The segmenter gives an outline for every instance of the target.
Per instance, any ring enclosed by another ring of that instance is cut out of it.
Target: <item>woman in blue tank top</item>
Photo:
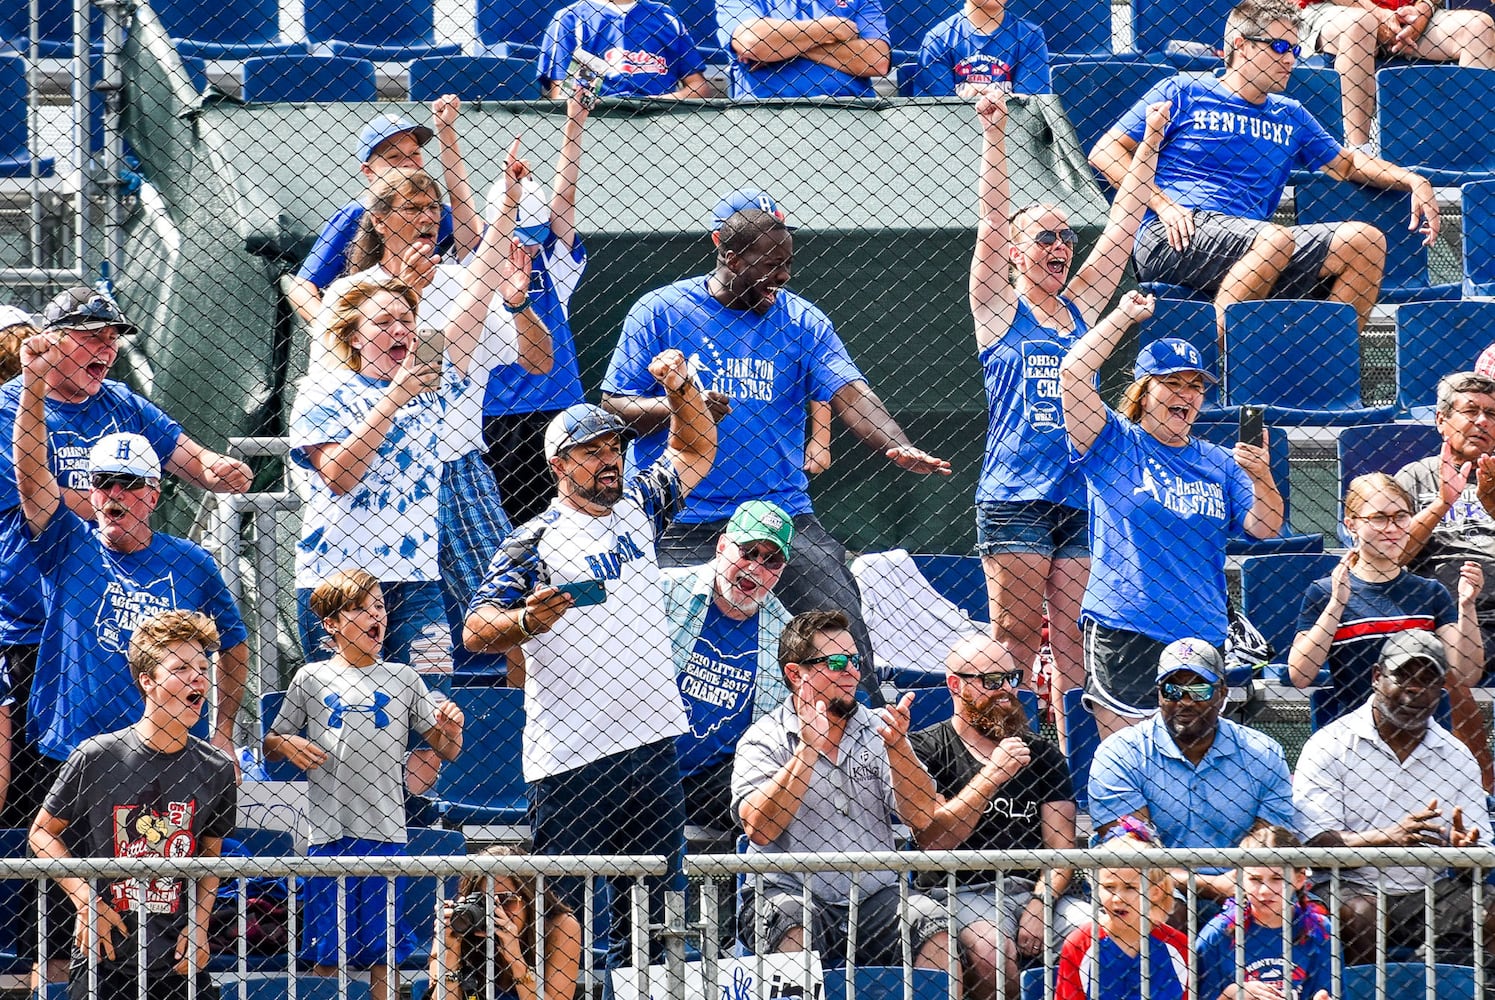
[[[977,111],[983,130],[983,156],[978,188],[981,216],[970,276],[969,294],[989,411],[984,458],[977,489],[977,549],[983,559],[994,631],[1023,666],[1033,662],[1040,647],[1046,603],[1054,662],[1051,693],[1063,740],[1062,693],[1085,683],[1077,620],[1090,566],[1085,481],[1070,468],[1060,398],[1059,363],[1071,346],[1098,318],[1121,279],[1146,202],[1125,183],[1096,246],[1071,277],[1078,241],[1062,208],[1038,203],[1012,212],[1005,147],[1006,106],[1003,95],[986,94],[978,98]]]

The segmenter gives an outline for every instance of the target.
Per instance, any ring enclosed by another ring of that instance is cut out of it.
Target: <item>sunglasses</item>
[[[138,490],[150,485],[150,480],[146,477],[129,474],[115,473],[98,473],[90,476],[90,484],[93,489],[106,490],[118,486],[127,491]]]
[[[738,544],[739,557],[745,560],[757,563],[768,570],[779,570],[785,566],[786,560],[781,550],[771,545],[766,545],[749,549]]]
[[[1285,39],[1275,38],[1268,36],[1243,36],[1245,40],[1269,46],[1272,52],[1278,55],[1284,55],[1290,52],[1296,58],[1301,57],[1301,46],[1290,42]]]
[[[802,666],[824,664],[827,670],[834,672],[843,672],[849,669],[860,672],[862,660],[860,654],[853,653],[849,654],[838,653],[804,659],[800,662]]]
[[[1159,695],[1162,700],[1172,703],[1180,702],[1186,697],[1197,703],[1209,701],[1215,697],[1218,685],[1211,682],[1202,682],[1190,684],[1182,684],[1170,682],[1165,682],[1159,685]]]
[[[1077,245],[1078,237],[1074,230],[1070,228],[1065,228],[1061,230],[1040,230],[1031,241],[1040,246],[1051,246],[1060,241],[1067,247],[1073,247]]]
[[[990,691],[1000,690],[1004,684],[1009,685],[1014,688],[1021,688],[1026,678],[1025,670],[1020,669],[1009,671],[994,671],[982,673],[955,673],[954,676],[967,680],[979,680],[984,689]]]

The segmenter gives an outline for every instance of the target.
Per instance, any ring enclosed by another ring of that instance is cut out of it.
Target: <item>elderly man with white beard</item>
[[[730,783],[735,746],[752,721],[777,708],[789,696],[778,667],[779,639],[791,615],[772,592],[784,572],[794,535],[793,518],[777,505],[765,500],[748,500],[738,507],[717,540],[714,560],[698,566],[665,571],[666,608],[670,622],[676,679],[689,716],[690,730],[676,739],[688,823],[710,830],[736,830],[737,821],[731,810]]]

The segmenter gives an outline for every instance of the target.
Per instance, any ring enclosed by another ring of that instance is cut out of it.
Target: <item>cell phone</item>
[[[445,331],[437,329],[426,329],[419,332],[416,343],[413,363],[416,367],[433,365],[438,367],[442,364],[446,343]]]
[[[572,597],[574,607],[583,607],[599,605],[605,602],[607,595],[605,586],[601,581],[593,580],[571,583],[564,583],[555,585],[557,590]]]
[[[1239,410],[1238,442],[1257,446],[1261,445],[1264,428],[1264,408],[1260,406],[1242,405]]]

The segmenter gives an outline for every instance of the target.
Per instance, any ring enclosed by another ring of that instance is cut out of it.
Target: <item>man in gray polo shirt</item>
[[[732,802],[750,842],[749,854],[894,850],[892,812],[917,831],[928,824],[940,799],[908,740],[910,693],[897,705],[871,712],[855,701],[860,662],[845,614],[837,612],[808,612],[791,619],[780,640],[779,660],[791,698],[778,709],[754,722],[738,744],[732,779]],[[794,952],[810,947],[825,955],[846,955],[851,875],[842,872],[810,875],[809,941],[800,875],[781,873],[751,878],[739,919],[741,937],[759,951]],[[940,906],[920,893],[910,893],[906,924],[900,925],[898,874],[890,871],[861,872],[855,962],[876,965],[901,964],[903,933],[911,935],[917,967],[947,969],[951,949]],[[763,935],[754,933],[762,910]]]

